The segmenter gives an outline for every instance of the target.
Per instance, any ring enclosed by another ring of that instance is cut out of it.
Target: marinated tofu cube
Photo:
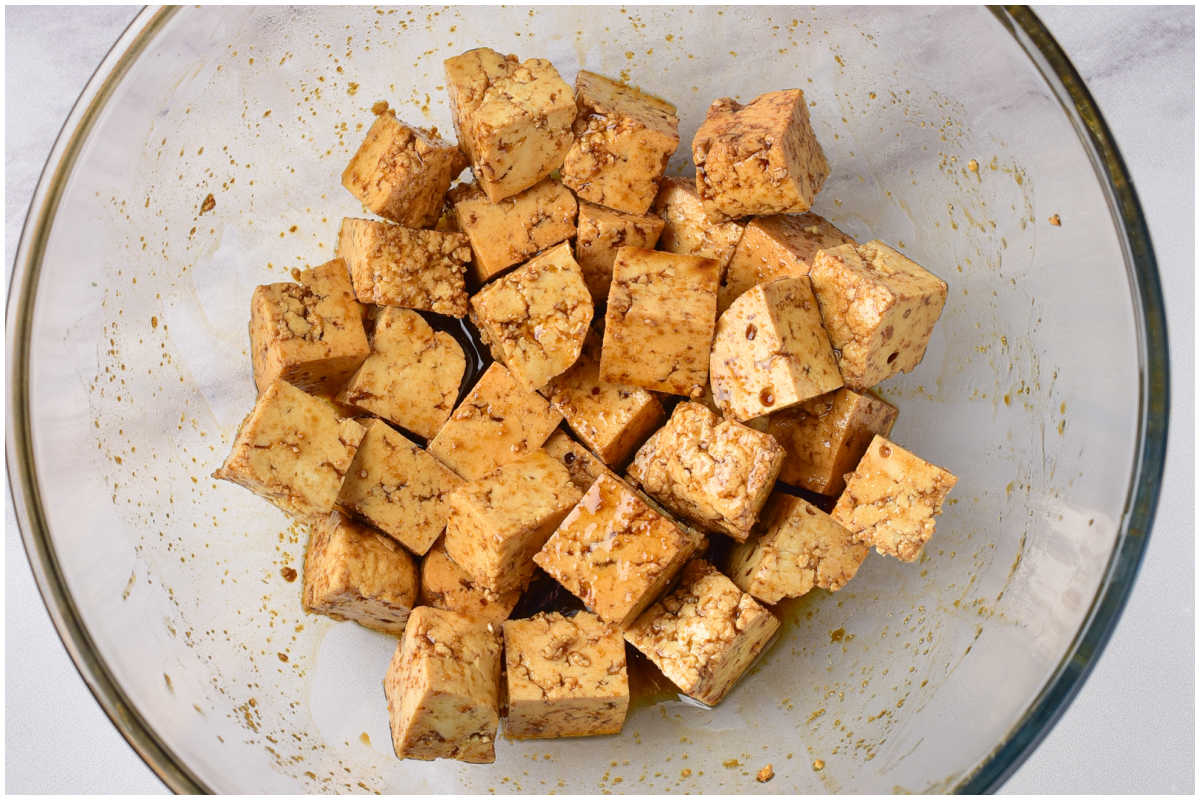
[[[576,231],[577,202],[571,192],[556,180],[545,180],[520,193],[494,203],[474,184],[465,184],[452,189],[450,197],[458,227],[469,239],[474,256],[473,269],[478,282],[484,283],[507,268],[525,261],[538,253],[574,236]]]
[[[462,318],[468,310],[464,275],[472,257],[467,237],[461,234],[422,230],[369,220],[348,218],[343,220],[339,234],[338,254],[349,266],[355,293],[361,302],[429,311]]]
[[[843,384],[834,353],[822,323],[819,308],[807,277],[776,279],[756,286],[738,297],[718,320],[710,360],[710,380],[715,401],[724,414],[743,421],[769,414],[839,388]]]
[[[311,533],[304,563],[302,605],[306,611],[326,615],[338,620],[351,620],[370,629],[397,636],[402,634],[411,609],[416,605],[418,586],[416,566],[411,556],[388,537],[335,511]]]
[[[588,71],[579,71],[576,80],[575,99],[579,111],[574,124],[574,143],[567,152],[562,169],[562,181],[582,199],[634,215],[645,214],[655,198],[659,180],[679,143],[678,120],[673,105],[637,89]]]
[[[561,166],[572,141],[572,125],[576,116],[576,104],[570,88],[549,61],[536,58],[519,62],[515,55],[503,55],[487,48],[477,48],[446,60],[445,67],[453,122],[460,145],[469,157],[475,177],[491,201],[498,202],[531,187]]]
[[[252,294],[250,329],[253,372],[257,389],[261,393],[278,378],[301,389],[317,392],[336,392],[362,362],[370,351],[363,325],[363,307],[355,300],[345,262],[339,258],[320,266],[300,272],[297,283],[280,283],[258,286]]]
[[[213,473],[215,478],[233,482],[269,501],[294,518],[303,522],[318,522],[332,511],[345,475],[350,468],[364,431],[360,423],[339,417],[330,404],[278,379],[261,393],[252,411],[243,421],[236,435],[231,452],[222,466]]]
[[[625,246],[654,249],[665,224],[661,218],[652,214],[632,215],[580,201],[575,248],[575,256],[594,302],[599,303],[606,302],[612,278],[612,269],[618,247]]]
[[[627,626],[667,587],[673,577],[706,541],[702,535],[680,526],[653,508],[631,487],[614,475],[601,474],[534,558],[535,563],[579,599],[604,621],[622,627]]]
[[[664,227],[657,244],[658,249],[669,252],[715,259],[719,266],[719,272],[723,273],[728,265],[743,234],[745,225],[736,221],[716,221],[709,219],[693,180],[680,178],[664,178],[652,207],[654,212],[664,220]]]
[[[543,450],[534,450],[518,460],[504,464],[488,475],[460,487],[449,498],[450,513],[446,529],[445,545],[447,553],[470,577],[473,582],[495,592],[503,592],[523,587],[534,574],[533,558],[582,495],[563,465]]]
[[[431,455],[380,420],[371,420],[339,493],[337,502],[345,510],[364,519],[418,555],[426,553],[444,530],[449,510],[447,498],[463,481]]]
[[[467,159],[458,147],[439,138],[435,131],[410,126],[397,119],[392,111],[387,111],[377,116],[342,176],[342,184],[371,212],[410,228],[428,228],[436,223],[442,211],[445,195],[453,181],[467,165]]]
[[[780,626],[778,620],[766,609],[707,562],[696,558],[684,567],[679,584],[670,594],[647,609],[625,632],[625,639],[649,659],[685,694],[710,706],[720,702],[765,648]]]
[[[371,343],[371,353],[348,382],[342,401],[377,415],[427,439],[433,437],[449,417],[455,405],[466,366],[465,353],[453,336],[442,331],[435,331],[417,312],[388,306],[377,317]]]
[[[796,496],[776,494],[763,511],[763,530],[746,541],[735,546],[730,554],[729,575],[737,586],[765,603],[774,604],[785,598],[799,597],[818,587],[832,592],[840,590],[856,574],[870,549],[855,541],[851,533],[819,508]]]
[[[832,346],[840,352],[839,366],[846,386],[857,391],[867,389],[896,374],[913,370],[922,360],[935,324],[945,304],[948,288],[946,283],[887,245],[876,240],[860,246],[846,245],[819,251],[809,275]]]
[[[573,482],[581,492],[586,492],[600,474],[609,474],[609,468],[585,447],[571,438],[567,433],[561,430],[556,430],[543,445],[543,449],[565,466]]]
[[[719,274],[718,262],[708,258],[657,252],[633,247],[623,247],[618,250],[608,301],[599,376],[607,382],[635,386],[672,394],[696,396],[702,393],[708,378],[708,361],[715,327],[716,297]]]
[[[444,538],[434,545],[422,560],[420,574],[420,604],[457,613],[476,621],[497,625],[510,616],[521,596],[521,589],[516,589],[501,593],[494,592],[474,582],[464,569],[452,560],[445,549]]]
[[[837,496],[845,486],[844,474],[852,471],[863,456],[875,435],[889,436],[899,411],[887,402],[871,394],[861,394],[845,388],[804,402],[769,416],[767,430],[787,452],[779,476],[779,481],[823,495]]]
[[[808,211],[829,173],[829,166],[811,125],[803,91],[793,89],[765,93],[744,106],[729,98],[720,98],[712,103],[693,140],[692,148],[697,188],[708,216],[716,220],[738,218],[750,215],[799,214]]]
[[[730,420],[723,420],[698,402],[683,402],[676,406],[667,424],[654,433],[639,450],[627,473],[645,492],[673,513],[710,531],[723,533],[739,541],[746,539],[770,493],[782,464],[784,452],[772,437]]]
[[[515,377],[528,389],[539,390],[553,378],[567,370],[578,358],[595,310],[579,267],[573,258],[569,244],[564,242],[532,259],[522,266],[487,285],[470,299],[470,318],[480,331],[483,342],[489,346],[494,356],[506,365]]]
[[[561,421],[561,417],[542,396],[521,386],[509,370],[499,363],[493,363],[484,373],[438,433],[429,444],[429,451],[467,480],[480,478],[504,464],[517,459],[541,446]]]
[[[718,297],[718,313],[722,313],[736,298],[756,285],[781,277],[802,277],[808,275],[816,254],[820,250],[855,243],[852,239],[822,217],[811,212],[800,215],[776,215],[754,218],[746,226],[741,239],[734,251],[724,275]]]
[[[936,516],[941,513],[943,501],[957,482],[955,475],[918,457],[880,435],[876,435],[854,471],[846,476],[846,486],[831,514],[832,518],[847,528],[858,542],[873,547],[882,555],[889,555],[906,562],[915,561],[934,532]]]
[[[393,656],[384,681],[393,745],[397,757],[427,760],[449,758],[471,763],[490,763],[494,761],[494,742],[499,724],[499,702],[501,667],[501,642],[489,626],[448,611],[423,606],[413,609],[401,640]]]
[[[619,630],[606,624],[593,614],[580,612],[570,617],[557,613],[540,613],[527,619],[505,621],[503,628],[506,668],[508,709],[504,727],[506,736],[515,739],[574,737],[620,733],[630,701],[625,655],[625,642]]]

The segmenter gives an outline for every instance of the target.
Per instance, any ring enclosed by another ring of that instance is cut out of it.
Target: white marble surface
[[[1172,419],[1163,500],[1138,582],[1114,636],[1080,694],[1048,737],[1006,785],[1005,791],[1028,793],[1190,792],[1194,787],[1194,256],[1194,10],[1190,8],[1039,8],[1039,12],[1088,82],[1116,136],[1144,205],[1162,273],[1172,348]],[[9,792],[159,793],[165,788],[121,738],[90,695],[58,639],[36,590],[8,501],[6,508],[6,787]],[[77,94],[136,9],[89,7],[23,7],[6,9],[6,263],[10,269],[28,203],[48,151]]]

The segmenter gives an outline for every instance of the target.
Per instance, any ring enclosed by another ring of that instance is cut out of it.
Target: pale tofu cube
[[[229,456],[214,474],[215,478],[233,482],[269,501],[294,518],[303,522],[318,522],[332,511],[345,475],[350,468],[364,431],[360,423],[339,417],[331,405],[281,380],[276,380],[261,393],[253,409],[240,425]]]
[[[543,449],[565,466],[572,480],[581,492],[586,492],[601,474],[611,474],[606,465],[585,447],[574,440],[564,430],[556,430],[543,445]]]
[[[465,273],[472,257],[467,237],[461,234],[422,230],[370,220],[347,218],[341,224],[338,243],[338,254],[349,266],[356,296],[364,303],[424,310],[462,318],[467,312],[467,295],[465,287]]]
[[[670,594],[646,610],[625,632],[625,639],[649,659],[685,694],[710,706],[720,702],[766,647],[780,626],[778,620],[766,609],[707,562],[696,558],[684,568],[679,584]]]
[[[725,415],[744,421],[777,411],[839,388],[842,380],[828,335],[822,325],[819,308],[807,277],[777,279],[758,285],[739,296],[718,320],[710,360],[710,380],[715,402]]]
[[[449,758],[471,763],[490,763],[495,760],[494,743],[499,724],[501,664],[501,644],[498,634],[484,624],[448,611],[423,606],[413,609],[401,640],[393,656],[384,681],[393,745],[397,757],[427,760]]]
[[[540,613],[528,619],[506,621],[503,625],[507,686],[507,715],[504,727],[505,735],[513,739],[560,738],[620,733],[630,701],[625,655],[625,642],[620,631],[587,612],[580,612],[570,617],[557,613]]]
[[[860,246],[846,245],[820,251],[815,258],[810,277],[832,345],[840,352],[839,365],[846,386],[857,391],[867,389],[896,374],[913,370],[922,360],[932,332],[945,304],[948,288],[946,283],[887,245],[876,240]]]
[[[256,385],[260,393],[278,378],[301,389],[317,392],[336,392],[367,356],[370,350],[363,324],[363,308],[355,299],[346,265],[342,259],[335,259],[320,266],[300,272],[296,283],[280,283],[258,286],[252,294],[250,329],[253,372]]]
[[[515,589],[505,592],[494,592],[475,582],[446,552],[443,538],[431,548],[421,562],[420,579],[420,604],[454,612],[477,621],[496,625],[508,618],[520,600],[521,590]]]
[[[708,258],[665,253],[630,247],[618,249],[607,306],[600,372],[602,380],[678,395],[699,396],[708,380],[708,364],[716,318],[716,293],[719,280],[718,262]]]
[[[545,180],[520,193],[500,201],[490,201],[476,184],[465,184],[454,188],[449,195],[458,228],[468,237],[474,255],[473,268],[476,279],[482,284],[506,269],[574,236],[576,231],[577,202],[569,190],[556,180]]]
[[[744,232],[744,225],[737,221],[716,221],[709,219],[693,180],[680,178],[663,178],[652,209],[664,222],[664,227],[657,244],[658,249],[679,254],[701,256],[717,260],[721,274],[726,269]]]
[[[720,98],[712,103],[693,140],[692,150],[696,171],[696,185],[708,216],[717,220],[745,217],[749,215],[798,214],[808,211],[829,173],[829,166],[811,125],[803,91],[792,89],[765,93],[744,106],[729,98]]]
[[[574,143],[566,154],[562,169],[562,181],[582,199],[634,215],[645,214],[655,198],[659,180],[679,144],[678,119],[672,104],[634,88],[588,71],[580,71],[576,79],[575,96],[578,112],[574,125]]]
[[[599,304],[606,302],[612,278],[612,270],[617,250],[624,245],[653,250],[666,223],[655,214],[633,215],[585,202],[580,202],[575,247],[575,256],[594,301]]]
[[[876,435],[853,473],[846,476],[846,486],[830,516],[850,530],[856,541],[875,548],[881,555],[889,555],[906,562],[915,561],[934,532],[936,516],[941,513],[943,501],[958,480],[955,475],[918,457],[882,436]]]
[[[476,180],[494,203],[530,188],[561,166],[573,139],[572,126],[576,116],[576,105],[572,91],[549,61],[536,58],[519,62],[515,55],[503,55],[487,48],[477,48],[446,60],[445,67],[453,122],[460,145],[469,158]]]
[[[671,512],[710,531],[723,533],[739,541],[746,539],[770,493],[782,464],[784,452],[772,437],[730,420],[723,420],[700,403],[682,402],[676,406],[667,424],[654,433],[638,451],[628,470],[630,478]]]
[[[370,629],[397,636],[402,634],[411,609],[416,605],[418,586],[417,571],[412,556],[386,536],[335,511],[319,526],[315,527],[310,537],[304,563],[302,606],[306,611],[326,615],[338,620],[351,620]]]

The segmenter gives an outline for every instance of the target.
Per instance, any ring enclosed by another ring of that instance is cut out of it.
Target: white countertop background
[[[1010,793],[1190,793],[1195,789],[1194,317],[1195,224],[1194,9],[1190,7],[1076,7],[1038,8],[1039,14],[1079,69],[1103,111],[1129,167],[1147,216],[1166,295],[1172,374],[1171,427],[1162,500],[1140,575],[1114,636],[1078,696],[1042,744],[1003,789]],[[11,793],[161,793],[165,787],[124,741],[89,693],[58,638],[35,586],[6,492],[5,572],[6,580],[5,789]],[[6,274],[10,274],[19,235],[38,176],[59,129],[93,70],[138,8],[75,7],[6,7],[6,149]]]

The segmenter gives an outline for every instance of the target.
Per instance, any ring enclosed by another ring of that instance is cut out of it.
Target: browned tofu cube
[[[492,363],[428,446],[428,450],[466,479],[473,480],[482,477],[503,464],[517,459],[541,446],[561,421],[561,417],[542,396],[521,386],[509,370],[499,363]]]
[[[670,254],[630,247],[618,249],[607,307],[600,370],[600,377],[608,382],[635,386],[672,394],[695,396],[701,394],[708,378],[708,361],[715,326],[716,294],[719,278],[718,262],[708,258]]]
[[[782,482],[824,495],[839,495],[845,486],[844,475],[853,470],[867,449],[875,435],[889,436],[899,411],[887,402],[871,394],[861,394],[845,388],[804,402],[769,416],[767,430],[784,449],[786,453],[779,477]]]
[[[687,565],[675,590],[645,611],[625,632],[625,639],[653,662],[685,694],[710,706],[719,703],[764,649],[779,628],[779,622],[771,613],[707,562],[697,558]]]
[[[449,498],[450,512],[446,530],[445,547],[451,558],[465,570],[473,582],[495,592],[503,592],[524,586],[534,573],[533,556],[543,545],[581,496],[565,467],[553,457],[541,450],[534,450],[518,460],[507,463],[481,478],[458,488]]]
[[[578,111],[574,126],[575,141],[566,154],[562,170],[563,182],[583,199],[634,215],[645,214],[655,198],[659,180],[679,143],[678,122],[673,105],[637,89],[582,69],[577,75],[575,94]]]
[[[833,350],[822,324],[819,308],[806,277],[776,279],[756,286],[736,299],[718,320],[710,360],[710,380],[715,402],[724,414],[743,421],[774,412],[839,388],[842,382]]]
[[[958,479],[953,474],[916,456],[883,437],[876,435],[853,473],[846,476],[846,486],[830,516],[850,530],[856,541],[875,548],[880,554],[892,556],[907,562],[915,561],[934,532],[936,516],[941,513],[943,501]]]
[[[335,392],[366,358],[370,350],[362,321],[363,307],[355,300],[345,262],[339,258],[301,273],[297,283],[276,283],[257,287],[252,295],[250,332],[254,380],[260,393],[278,378],[302,389],[317,392]]]
[[[603,473],[594,483],[534,558],[535,563],[578,598],[604,621],[624,628],[662,592],[687,561],[705,542],[703,536],[674,522],[654,509],[635,491],[616,476]]]
[[[543,445],[543,449],[565,466],[573,482],[581,492],[586,492],[597,477],[603,474],[610,474],[608,467],[585,447],[571,438],[567,433],[561,430],[556,430]]]
[[[363,427],[353,420],[340,418],[330,404],[277,379],[260,394],[254,408],[240,425],[229,456],[213,477],[238,484],[267,500],[301,522],[318,522],[331,512],[340,488],[364,433]]]
[[[713,102],[693,141],[692,149],[697,175],[697,188],[709,217],[719,220],[753,215],[796,214],[807,212],[829,173],[829,166],[810,123],[803,91],[793,89],[765,93],[744,106],[728,97]]]
[[[412,607],[416,605],[418,587],[416,567],[410,555],[389,538],[334,511],[311,535],[304,562],[302,605],[306,611],[326,615],[338,620],[351,620],[370,629],[397,636],[402,633]]]
[[[595,310],[579,267],[572,256],[569,244],[564,242],[530,260],[522,266],[487,285],[470,299],[470,318],[480,331],[483,342],[489,346],[494,356],[506,365],[515,377],[528,389],[539,390],[553,378],[567,370],[578,358]]]
[[[809,275],[832,344],[840,353],[839,366],[846,386],[857,391],[869,388],[896,374],[913,370],[923,358],[927,344],[947,298],[948,284],[877,239],[860,246],[846,245],[819,251]]]
[[[424,310],[457,317],[465,316],[468,308],[464,274],[472,256],[467,238],[461,234],[416,229],[369,220],[346,218],[341,225],[337,253],[349,266],[356,296],[361,302]]]
[[[448,611],[421,606],[413,610],[401,640],[393,656],[384,681],[393,745],[397,757],[427,760],[449,758],[471,763],[490,763],[494,761],[494,742],[499,724],[499,703],[501,668],[501,644],[498,635],[486,625]]]
[[[364,519],[418,555],[426,553],[444,529],[449,511],[446,498],[463,483],[460,478],[431,455],[380,420],[371,420],[336,500],[342,508]]]
[[[724,533],[742,542],[746,539],[773,487],[785,453],[772,437],[730,420],[723,420],[698,402],[684,402],[676,406],[667,424],[650,437],[637,453],[628,470],[629,476],[649,495],[673,513],[710,531]]]
[[[342,184],[371,212],[410,228],[428,228],[436,223],[442,211],[445,195],[451,183],[467,165],[467,159],[458,147],[439,138],[436,132],[410,126],[397,119],[392,111],[386,111],[375,118],[362,143],[342,175]]]
[[[572,125],[576,116],[576,104],[571,90],[548,60],[535,58],[519,62],[515,55],[506,56],[488,48],[477,48],[446,60],[445,67],[453,121],[461,147],[468,154],[476,180],[494,203],[510,197],[534,185],[562,165],[564,157],[572,142]]]
[[[620,733],[630,701],[625,656],[625,642],[619,630],[606,624],[593,614],[580,612],[570,617],[557,613],[540,613],[528,619],[506,621],[503,626],[506,668],[508,709],[504,727],[506,736],[517,739],[576,737]]]
[[[494,592],[473,581],[466,571],[451,559],[445,549],[444,540],[440,540],[427,553],[421,563],[420,578],[420,604],[458,613],[473,620],[496,625],[508,618],[520,599],[521,589],[515,589],[500,593]]]
[[[342,401],[375,414],[427,439],[433,437],[448,418],[455,405],[466,366],[465,353],[453,336],[441,331],[436,331],[417,313],[411,310],[389,307],[381,310],[376,320],[371,342],[371,354],[349,380]]]
[[[730,555],[729,575],[737,586],[763,602],[774,604],[785,598],[802,596],[816,587],[833,592],[841,589],[856,574],[870,549],[855,541],[852,534],[820,509],[798,497],[777,493],[764,509],[762,531],[734,547]]]
[[[680,178],[663,178],[652,209],[664,222],[664,227],[657,244],[658,249],[668,252],[712,258],[718,262],[719,272],[723,273],[728,265],[743,234],[744,226],[741,222],[709,220],[693,180]]]
[[[469,239],[474,256],[473,269],[478,282],[484,283],[509,267],[525,261],[538,253],[574,236],[576,231],[577,202],[570,191],[557,181],[545,180],[525,191],[497,202],[490,201],[476,184],[465,184],[452,189],[450,197],[458,227]]]
[[[612,278],[612,267],[619,247],[626,246],[653,249],[664,227],[664,220],[652,214],[632,215],[582,201],[579,206],[575,254],[594,302],[599,303],[606,302]]]

